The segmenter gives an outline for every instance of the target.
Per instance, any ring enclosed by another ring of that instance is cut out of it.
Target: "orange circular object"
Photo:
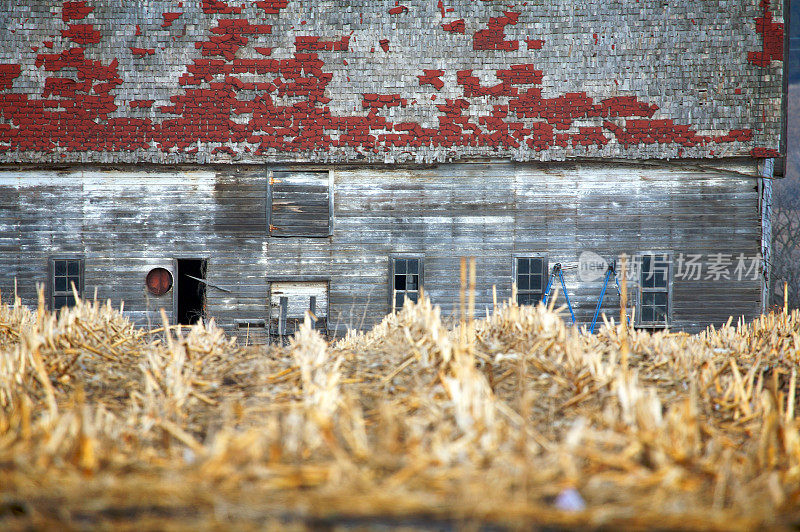
[[[172,274],[167,269],[158,267],[151,270],[146,277],[146,286],[149,292],[155,296],[161,296],[167,293],[171,289],[173,282]]]

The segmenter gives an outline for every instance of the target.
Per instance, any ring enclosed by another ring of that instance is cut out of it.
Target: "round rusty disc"
[[[158,267],[151,270],[146,277],[146,286],[149,292],[155,296],[161,296],[167,293],[171,289],[173,281],[172,274],[167,269]]]

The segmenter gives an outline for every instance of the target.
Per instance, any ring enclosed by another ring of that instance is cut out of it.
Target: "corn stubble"
[[[597,335],[581,335],[551,309],[503,303],[484,319],[472,321],[472,301],[460,324],[448,330],[435,306],[424,296],[365,333],[353,333],[329,345],[307,321],[286,347],[240,348],[211,322],[182,331],[165,325],[158,331],[139,330],[109,304],[86,301],[57,314],[6,304],[0,305],[0,528],[50,527],[95,528],[266,528],[447,523],[645,529],[748,529],[790,527],[800,516],[800,434],[796,412],[796,366],[800,350],[800,313],[777,313],[696,335],[640,332],[607,322]],[[575,490],[586,505],[564,510],[555,501],[566,490]]]

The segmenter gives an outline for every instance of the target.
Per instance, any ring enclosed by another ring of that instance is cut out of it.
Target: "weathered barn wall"
[[[126,311],[139,322],[159,322],[157,309],[163,306],[172,317],[172,292],[160,298],[145,297],[144,275],[155,265],[173,270],[173,258],[208,258],[207,281],[230,292],[210,286],[207,293],[209,315],[240,337],[246,332],[235,328],[236,320],[268,320],[269,281],[328,281],[328,327],[342,331],[348,327],[369,326],[389,311],[389,256],[400,253],[419,255],[424,259],[424,288],[448,316],[457,308],[459,296],[459,259],[469,255],[477,257],[477,308],[481,311],[492,302],[492,284],[501,299],[511,296],[513,256],[544,253],[552,263],[574,264],[582,251],[592,251],[604,257],[649,250],[702,255],[706,267],[714,253],[755,256],[760,250],[760,219],[755,179],[732,172],[720,172],[679,164],[537,163],[491,162],[403,168],[335,167],[333,236],[321,238],[270,238],[266,223],[268,167],[197,167],[39,170],[6,168],[0,175],[0,288],[7,299],[15,276],[25,303],[35,303],[34,283],[46,281],[47,256],[73,252],[85,256],[86,295],[125,301]],[[760,311],[760,280],[711,279],[704,279],[674,281],[673,325],[690,330],[725,321],[729,315],[753,317]],[[566,282],[580,321],[589,321],[603,281],[581,282],[574,271],[566,271]],[[751,161],[719,161],[726,169],[754,173]],[[615,314],[619,298],[609,289],[605,309]],[[251,329],[251,337],[264,333]],[[328,167],[296,168],[324,170]]]
[[[281,0],[151,0],[146,2],[32,0],[6,3],[0,17],[0,162],[67,162],[140,163],[310,161],[440,162],[478,156],[533,160],[591,157],[652,158],[774,156],[779,144],[782,78],[783,10],[781,0],[710,0],[699,2],[572,0],[512,2],[460,0],[353,1],[349,2]]]

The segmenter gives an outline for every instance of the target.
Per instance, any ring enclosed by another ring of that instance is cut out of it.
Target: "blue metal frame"
[[[613,273],[616,287],[618,294],[621,298],[621,291],[618,280],[615,267],[615,262],[611,261],[609,264],[606,274],[603,286],[593,317],[589,331],[590,333],[594,333],[594,331],[606,291],[608,282]],[[626,319],[629,324],[629,319],[626,311]]]
[[[563,271],[560,263],[555,263],[553,268],[546,287],[542,303],[547,306],[547,303],[554,278],[558,275],[560,282],[571,316],[573,325],[575,323],[576,319],[566,287],[563,275]]]

